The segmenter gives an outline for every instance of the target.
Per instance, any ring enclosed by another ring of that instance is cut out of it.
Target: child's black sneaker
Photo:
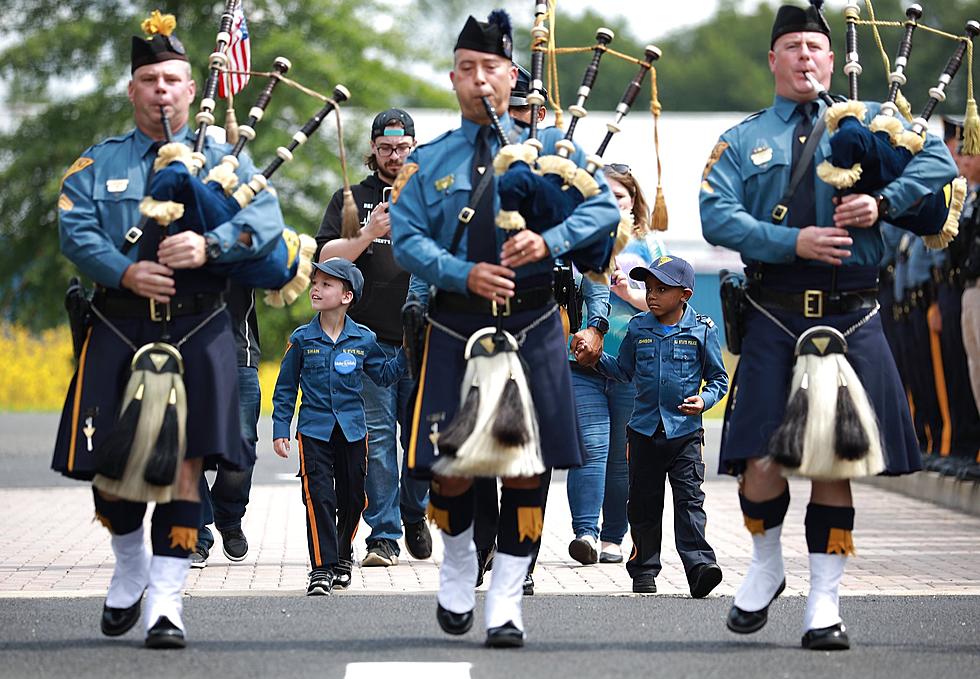
[[[333,575],[329,569],[314,569],[310,574],[309,584],[307,590],[307,596],[315,596],[328,595],[331,593],[333,585]]]

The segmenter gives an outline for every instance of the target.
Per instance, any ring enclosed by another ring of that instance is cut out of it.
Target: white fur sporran
[[[804,332],[797,340],[791,389],[783,422],[769,440],[769,458],[783,466],[783,474],[823,480],[849,479],[879,474],[885,468],[880,434],[876,417],[867,394],[846,356],[847,342],[844,335],[831,326],[816,326]]]
[[[469,337],[465,348],[466,368],[460,391],[460,410],[437,440],[438,456],[432,468],[435,473],[444,476],[531,477],[542,473],[545,469],[542,459],[537,420],[526,375],[518,353],[519,345],[515,337],[506,331],[488,327],[476,331]]]

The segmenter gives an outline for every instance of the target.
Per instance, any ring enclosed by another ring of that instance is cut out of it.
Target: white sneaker
[[[571,557],[583,565],[589,565],[597,563],[598,559],[597,540],[592,536],[588,534],[576,538],[570,542],[568,550]]]
[[[623,560],[623,556],[620,544],[605,541],[601,543],[601,550],[599,556],[599,563],[621,563]]]

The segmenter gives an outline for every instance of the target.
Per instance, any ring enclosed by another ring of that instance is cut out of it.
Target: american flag
[[[243,7],[243,3],[239,2],[234,10],[230,43],[227,52],[229,59],[229,71],[248,71],[250,67],[250,41]],[[248,74],[241,74],[231,73],[220,78],[218,92],[219,96],[225,99],[228,95],[228,85],[225,81],[230,81],[231,95],[239,93],[247,83],[249,79]]]

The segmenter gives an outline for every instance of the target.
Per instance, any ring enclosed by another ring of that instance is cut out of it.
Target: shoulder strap
[[[781,224],[787,215],[789,204],[815,153],[826,126],[824,116],[820,116],[813,128],[794,169],[788,186],[778,204],[773,208],[771,216],[774,224]]]
[[[448,252],[454,256],[464,233],[475,212],[472,207],[467,206],[462,209],[458,215],[458,223]],[[480,199],[490,184],[493,176],[493,170],[492,166],[488,166],[485,171],[476,187],[471,193],[468,201],[470,205],[475,205],[479,204]]]

